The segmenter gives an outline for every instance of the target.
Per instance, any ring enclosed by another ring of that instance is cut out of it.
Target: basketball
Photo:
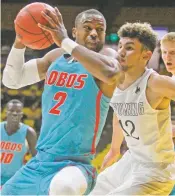
[[[54,11],[54,8],[49,5],[44,3],[36,2],[37,3],[32,3],[28,5],[21,9],[19,13],[17,15],[15,21],[15,30],[17,35],[21,40],[21,42],[29,48],[39,50],[47,48],[53,44],[54,42],[49,32],[45,31],[42,29],[38,27],[38,23],[40,23],[47,26],[48,22],[42,15],[41,12],[45,10],[46,8],[52,11]]]

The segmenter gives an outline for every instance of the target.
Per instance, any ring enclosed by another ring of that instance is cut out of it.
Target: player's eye
[[[174,55],[175,55],[175,51],[173,51],[169,54]]]
[[[105,30],[103,28],[99,28],[98,27],[97,32],[103,32]]]
[[[128,46],[127,45],[126,50],[132,50],[135,49],[131,46]]]
[[[91,31],[91,28],[88,26],[84,26],[84,29],[87,31]]]

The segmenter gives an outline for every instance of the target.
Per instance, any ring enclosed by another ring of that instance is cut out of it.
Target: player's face
[[[73,35],[76,39],[76,42],[86,47],[87,48],[96,52],[98,52],[102,49],[105,42],[105,34],[106,26],[103,17],[95,15],[93,17],[93,15],[91,16],[86,16],[86,18],[82,19],[80,23],[78,24],[76,28],[73,29]]]
[[[165,42],[161,43],[161,46],[162,58],[165,64],[167,71],[171,72],[171,73],[175,74],[175,42],[167,41],[163,41]]]
[[[7,107],[7,119],[8,123],[17,124],[15,125],[19,124],[23,115],[22,109],[23,109],[22,105],[19,103],[14,103],[16,104],[12,103],[9,103]]]
[[[122,37],[119,42],[118,49],[118,53],[120,57],[120,63],[124,71],[127,71],[132,68],[138,66],[136,67],[141,66],[144,68],[146,64],[150,57],[151,51],[149,51],[143,50],[143,46],[138,39],[134,38],[124,37]]]

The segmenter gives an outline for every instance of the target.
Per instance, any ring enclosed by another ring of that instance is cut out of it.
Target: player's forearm
[[[91,51],[82,46],[78,46],[73,50],[72,54],[93,76],[107,83],[111,84],[115,82],[120,73],[120,68],[119,64],[116,60],[111,57],[105,56],[101,54]]]
[[[112,139],[111,148],[110,150],[114,151],[112,152],[116,152],[120,151],[120,148],[122,144],[124,137],[123,132],[119,124],[119,122],[117,118],[115,112],[113,115],[113,132]]]
[[[83,46],[79,45],[75,42],[68,38],[66,38],[62,41],[61,46],[64,50],[70,54],[84,66],[93,76],[106,83],[111,84],[112,84],[118,80],[120,81],[122,76],[123,76],[121,73],[120,66],[117,60],[111,57],[112,56],[107,56],[109,54],[104,55],[97,53],[88,49]]]
[[[3,84],[9,88],[15,89],[19,89],[20,88],[37,82],[40,81],[40,78],[38,73],[36,60],[31,60],[25,63],[24,57],[25,49],[24,45],[19,43],[15,41],[15,42],[8,56],[7,61],[5,68],[3,72],[3,76],[2,80]]]

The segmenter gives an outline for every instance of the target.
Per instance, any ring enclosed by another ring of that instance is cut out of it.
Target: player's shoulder
[[[62,56],[64,53],[65,55],[65,51],[61,48],[58,48],[54,49],[48,52],[45,56],[46,59],[47,57],[48,61],[53,62],[58,58]]]
[[[150,76],[148,82],[148,86],[152,91],[156,92],[160,92],[163,87],[164,86],[165,86],[167,81],[172,80],[172,78],[168,76],[158,74],[157,72],[153,72]]]
[[[34,133],[36,133],[36,131],[34,130],[35,129],[29,126],[27,126],[27,132]]]
[[[4,125],[6,122],[7,121],[2,121],[1,123],[0,121],[0,126]]]
[[[33,129],[35,128],[33,128],[29,126],[28,125],[27,130],[26,138],[30,138],[28,139],[35,137],[37,137],[37,134],[35,130]]]

